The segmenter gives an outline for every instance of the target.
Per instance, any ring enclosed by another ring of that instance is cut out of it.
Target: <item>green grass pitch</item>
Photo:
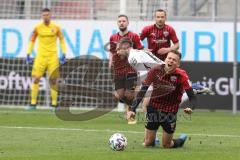
[[[140,122],[136,125],[128,125],[123,117],[123,113],[113,112],[107,114],[99,118],[88,121],[81,122],[77,121],[63,121],[57,118],[54,112],[47,110],[26,111],[19,109],[0,109],[0,160],[90,160],[120,160],[132,159],[139,160],[171,160],[175,159],[180,160],[240,160],[240,114],[235,115],[225,112],[211,112],[195,111],[191,118],[185,115],[180,110],[178,118],[175,138],[181,133],[188,133],[188,139],[183,148],[175,149],[163,149],[162,147],[146,148],[142,146],[144,132],[144,121],[140,114],[138,118]],[[114,132],[121,132],[128,138],[128,145],[126,150],[118,152],[111,150],[108,145],[108,139]],[[161,137],[161,129],[157,135]]]

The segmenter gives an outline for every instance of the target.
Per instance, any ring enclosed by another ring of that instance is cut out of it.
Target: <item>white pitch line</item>
[[[114,133],[118,132],[123,133],[142,134],[144,134],[144,132],[136,131],[126,131],[106,129],[105,130],[91,129],[72,128],[57,128],[41,127],[36,127],[20,126],[0,126],[0,128],[11,129],[23,129],[40,130],[49,130],[72,131],[76,131],[93,132],[109,132]],[[192,136],[209,137],[221,137],[236,138],[240,138],[240,135],[228,135],[212,134],[199,134],[191,133],[187,133],[187,135]],[[175,133],[179,135],[181,133]]]
[[[49,115],[54,114],[53,110],[51,113],[49,109],[49,112],[42,112],[38,110],[36,111],[38,112],[33,111],[19,110],[17,110],[13,111],[15,110],[10,111],[12,110],[4,111],[0,110],[0,114],[13,114],[11,113],[18,114],[44,114]]]
[[[78,131],[93,132],[116,132],[129,133],[142,134],[145,132],[131,131],[126,131],[112,130],[108,129],[102,130],[93,129],[89,129],[73,128],[57,128],[41,127],[36,127],[20,126],[0,126],[0,128],[13,129],[25,129],[40,130],[53,130],[68,131]]]

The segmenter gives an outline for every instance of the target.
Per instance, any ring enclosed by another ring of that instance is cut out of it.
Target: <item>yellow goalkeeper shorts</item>
[[[51,78],[58,78],[59,76],[59,60],[57,54],[56,54],[49,56],[44,56],[40,54],[38,54],[34,60],[33,68],[32,69],[32,76],[41,77],[42,77],[47,69],[48,73],[48,76]]]

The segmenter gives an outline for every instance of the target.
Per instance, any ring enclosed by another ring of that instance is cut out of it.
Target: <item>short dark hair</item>
[[[128,43],[130,46],[131,48],[133,45],[133,43],[131,39],[127,37],[123,37],[119,42],[120,45],[124,43]]]
[[[128,20],[128,16],[124,14],[121,14],[117,16],[119,17],[117,18],[124,17]]]
[[[42,12],[50,12],[52,11],[48,8],[44,8],[43,7]]]
[[[173,50],[169,52],[170,54],[170,52],[175,54],[178,55],[180,60],[181,60],[182,56],[182,54],[177,50]]]
[[[155,12],[155,16],[156,14],[156,12],[164,12],[166,17],[167,14],[166,11],[162,9],[157,9]]]

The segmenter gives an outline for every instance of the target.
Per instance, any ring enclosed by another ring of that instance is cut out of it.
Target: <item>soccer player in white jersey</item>
[[[143,81],[145,78],[148,71],[152,68],[158,65],[166,64],[165,63],[165,62],[157,58],[157,57],[147,50],[142,50],[130,49],[129,54],[125,56],[128,56],[128,61],[133,68],[140,73],[138,73],[139,75],[140,81]]]

